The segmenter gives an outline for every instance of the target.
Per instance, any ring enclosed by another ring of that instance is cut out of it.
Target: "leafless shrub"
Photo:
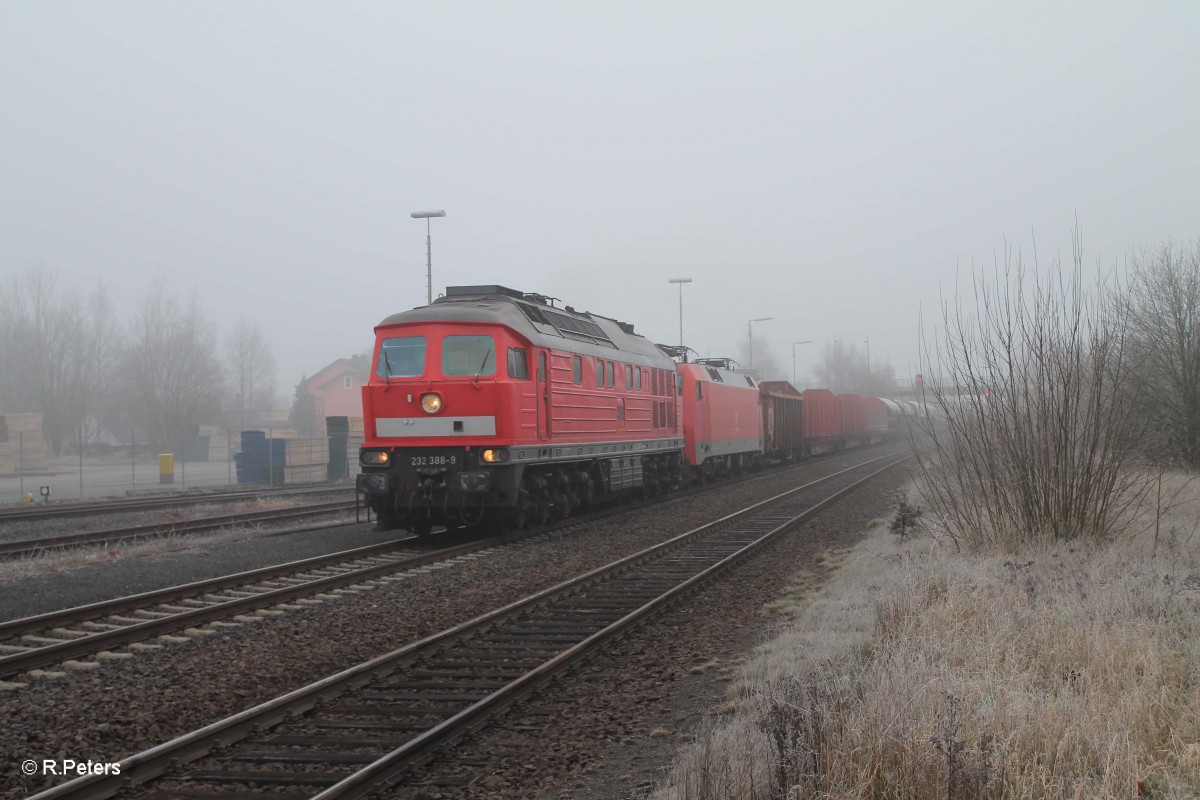
[[[987,732],[980,736],[976,748],[972,748],[958,737],[962,713],[962,700],[946,691],[939,730],[931,739],[932,744],[945,759],[944,800],[972,800],[989,796],[985,793],[993,787],[996,771],[994,763],[994,733]]]
[[[1020,544],[1108,536],[1121,527],[1149,489],[1153,476],[1138,457],[1145,425],[1128,398],[1134,394],[1127,328],[1118,316],[1110,288],[1099,282],[1089,289],[1082,276],[1082,247],[1076,230],[1072,266],[1057,263],[1046,273],[1027,268],[1019,252],[1008,249],[989,275],[981,270],[973,275],[973,309],[959,297],[944,306],[941,338],[924,344],[926,357],[938,378],[926,385],[929,414],[924,427],[932,442],[932,457],[920,458],[921,489],[945,534],[957,546],[1011,548]]]

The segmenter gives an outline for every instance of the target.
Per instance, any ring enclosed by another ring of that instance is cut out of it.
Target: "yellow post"
[[[174,454],[159,454],[158,459],[160,484],[168,484],[174,482]]]

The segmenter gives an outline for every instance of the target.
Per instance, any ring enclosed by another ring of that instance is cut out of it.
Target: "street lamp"
[[[672,278],[667,282],[679,285],[679,342],[681,347],[684,346],[682,321],[683,317],[682,292],[682,284],[694,282],[692,278]]]
[[[840,391],[841,377],[840,369],[841,367],[841,356],[839,343],[839,339],[835,336],[833,340],[834,346],[833,356],[834,364],[833,378],[832,383],[835,384],[831,387],[835,392]]]
[[[794,342],[792,343],[793,357],[793,385],[794,387],[797,381],[796,360],[796,346],[806,344],[812,343],[812,340],[803,340],[805,341]]]
[[[764,318],[759,318],[748,320],[748,353],[749,369],[753,371],[753,351],[752,324],[755,322],[769,321],[774,318],[769,317]]]
[[[870,365],[870,351],[869,336],[867,336],[865,340],[866,350],[866,387],[864,391],[872,391],[872,379]]]
[[[412,212],[410,216],[417,219],[425,219],[427,223],[427,304],[432,304],[431,249],[430,219],[436,217],[445,217],[447,213],[443,210],[427,211]]]

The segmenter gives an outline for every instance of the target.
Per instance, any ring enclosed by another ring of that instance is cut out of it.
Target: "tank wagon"
[[[390,316],[377,326],[370,378],[363,388],[364,433],[358,486],[383,527],[403,527],[423,535],[436,524],[452,527],[499,519],[516,528],[570,514],[572,510],[606,496],[631,491],[653,493],[677,487],[684,479],[684,439],[675,362],[627,323],[555,304],[552,298],[494,285],[452,287],[432,304]]]

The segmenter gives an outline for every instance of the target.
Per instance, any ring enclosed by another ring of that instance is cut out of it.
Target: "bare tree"
[[[124,405],[131,413],[131,422],[144,429],[151,445],[159,449],[171,447],[192,425],[213,421],[218,418],[223,388],[213,326],[203,315],[195,298],[185,308],[168,295],[161,279],[152,286],[130,328],[128,344],[122,359],[125,398]]]
[[[814,368],[814,375],[821,386],[837,393],[854,393],[866,396],[887,396],[895,390],[895,370],[889,362],[877,359],[875,363],[868,363],[863,353],[855,344],[836,339],[825,346],[821,359]]]
[[[754,336],[753,343],[753,359],[750,358],[750,350],[747,340],[738,344],[738,362],[748,370],[752,370],[755,376],[761,380],[785,380],[790,379],[790,374],[772,349],[767,339],[759,336]]]
[[[1188,246],[1177,248],[1169,242],[1155,250],[1136,253],[1131,260],[1130,287],[1123,306],[1132,331],[1132,347],[1141,395],[1141,405],[1168,457],[1179,459],[1191,467],[1200,467],[1200,239]]]
[[[86,307],[72,294],[59,293],[54,275],[39,267],[0,287],[0,373],[6,377],[0,384],[0,406],[13,410],[37,412],[43,414],[43,434],[50,452],[60,454],[80,438],[86,421],[103,408],[112,365],[111,355],[119,345],[119,338],[103,288],[99,285]]]
[[[225,343],[226,365],[233,412],[239,426],[244,430],[247,426],[254,411],[269,410],[275,390],[275,365],[273,356],[258,324],[243,318],[238,321]]]
[[[1082,247],[1075,231],[1073,267],[1057,264],[1046,274],[1026,270],[1020,254],[1009,251],[990,277],[982,271],[973,276],[973,294],[944,306],[941,337],[924,344],[927,373],[941,376],[925,390],[932,409],[926,428],[933,440],[933,455],[919,458],[923,493],[955,545],[1008,548],[1023,543],[1107,536],[1118,530],[1151,486],[1154,476],[1137,456],[1143,427],[1141,417],[1122,395],[1135,389],[1127,351],[1127,332],[1103,284],[1090,292],[1081,277]]]
[[[79,357],[74,365],[72,384],[76,387],[73,391],[74,417],[80,421],[82,441],[86,444],[97,432],[96,427],[106,420],[111,419],[115,382],[114,374],[118,366],[123,343],[123,335],[103,285],[99,283],[88,300],[86,318],[82,320],[83,332],[78,351]]]

